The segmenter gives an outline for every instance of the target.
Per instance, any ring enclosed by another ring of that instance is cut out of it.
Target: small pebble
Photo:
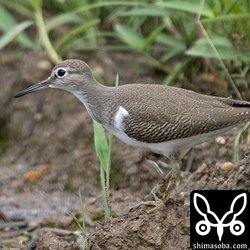
[[[234,169],[235,167],[235,165],[231,162],[226,162],[221,165],[221,169],[228,172]]]
[[[221,145],[224,145],[226,143],[226,139],[224,137],[220,136],[219,135],[216,139],[216,142]]]
[[[187,192],[183,192],[185,191],[181,192],[180,191],[179,195],[181,198],[185,198],[187,196]]]
[[[206,165],[208,164],[203,163],[202,164],[196,171],[196,173],[204,173],[206,170],[208,166]]]

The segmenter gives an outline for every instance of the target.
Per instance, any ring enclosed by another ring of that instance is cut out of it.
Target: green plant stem
[[[105,221],[108,221],[110,217],[109,194],[110,166],[111,159],[110,161],[111,155],[111,145],[108,144],[110,144],[112,140],[109,143],[107,140],[102,125],[94,121],[94,137],[96,152],[100,162],[100,172],[101,184],[103,196],[104,205],[105,213]]]
[[[33,8],[35,9],[34,18],[35,16],[35,21],[37,28],[38,29],[41,41],[48,54],[50,58],[55,64],[59,63],[62,59],[59,57],[57,53],[54,49],[48,36],[47,31],[45,26],[44,21],[42,14],[41,8]]]
[[[109,197],[109,190],[107,188],[107,172],[106,174],[104,168],[101,164],[101,169],[100,167],[101,173],[100,172],[101,176],[101,182],[103,197],[104,202],[105,216],[105,222],[107,222],[110,218],[110,214]]]
[[[230,85],[234,91],[237,97],[241,100],[243,100],[242,99],[241,95],[236,86],[232,78],[219,53],[217,49],[213,43],[209,36],[200,19],[201,17],[202,10],[204,6],[205,2],[205,0],[202,0],[201,3],[200,13],[199,14],[197,19],[197,23],[202,32],[204,36],[207,40],[215,54],[218,60],[226,75],[228,79],[228,81]]]
[[[113,135],[111,132],[109,135],[108,147],[107,166],[104,168],[101,164],[101,182],[103,195],[104,199],[105,215],[105,221],[108,221],[110,218],[111,213],[110,210],[110,204],[109,200],[110,194],[109,189],[110,191],[110,177],[111,163],[111,159],[113,140]],[[117,87],[119,83],[119,76],[117,73],[115,85]]]
[[[84,218],[85,213],[83,203],[81,193],[79,188],[79,196],[80,202],[82,213],[82,225],[80,222],[78,218],[73,214],[72,214],[74,221],[75,221],[82,232],[83,234],[83,240],[85,245],[85,249],[89,250],[91,247],[91,240],[88,238],[87,233],[86,225],[85,220],[85,216]]]
[[[250,19],[250,15],[249,13],[245,13],[241,14],[238,13],[236,14],[223,15],[210,18],[203,19],[202,22],[204,24],[208,24],[222,22],[230,22],[235,21],[248,20]]]
[[[110,195],[109,196],[110,191],[109,193],[110,187],[110,178],[111,162],[111,158],[113,139],[113,135],[111,132],[109,135],[109,151],[108,160],[108,164],[106,172],[106,187],[108,199],[108,203],[109,203],[109,197]],[[107,205],[109,205],[110,208],[110,204]]]
[[[143,53],[144,55],[154,66],[162,71],[167,74],[171,74],[172,73],[172,69],[171,69],[168,67],[162,64],[161,63],[161,62],[157,60],[149,54],[145,52]]]
[[[180,66],[175,69],[171,70],[173,71],[172,74],[169,75],[164,82],[164,84],[169,86],[170,85],[171,85],[174,80],[177,79],[182,80],[182,82],[187,82],[186,79],[180,79],[180,73],[183,72],[186,67],[190,65],[191,62],[195,60],[195,58],[191,57],[189,57],[184,60],[183,61],[180,65]]]
[[[64,36],[62,38],[57,44],[56,47],[59,55],[61,55],[69,43],[76,37],[82,34],[87,30],[92,27],[98,24],[100,21],[99,19],[95,19],[93,20],[88,22],[82,25],[81,25],[74,29]]]
[[[250,126],[250,122],[249,122],[247,123],[246,123],[242,129],[240,129],[237,135],[234,143],[233,154],[233,161],[238,161],[239,159],[239,148],[240,140],[244,131]]]

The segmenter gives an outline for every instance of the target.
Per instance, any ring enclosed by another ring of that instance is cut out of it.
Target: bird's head
[[[79,85],[90,82],[94,80],[90,69],[87,64],[80,60],[72,59],[63,61],[54,67],[52,71],[50,76],[45,80],[34,85],[16,94],[14,97],[17,98],[30,93],[50,87],[51,88],[56,88],[65,90],[71,92],[77,91],[81,86]]]

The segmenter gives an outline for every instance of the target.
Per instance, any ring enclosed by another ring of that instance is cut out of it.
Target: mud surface
[[[75,222],[72,215],[76,216],[81,221],[82,214],[79,193],[81,192],[85,213],[85,220],[92,249],[189,249],[189,195],[193,189],[243,189],[250,190],[250,143],[245,140],[240,144],[239,150],[240,160],[231,164],[234,140],[240,127],[232,130],[218,139],[201,145],[188,152],[180,152],[184,156],[182,170],[167,206],[161,205],[155,209],[151,206],[142,206],[132,209],[138,202],[142,201],[160,179],[159,175],[147,159],[160,163],[167,161],[161,156],[129,147],[115,138],[113,144],[110,199],[112,218],[109,223],[104,223],[104,214],[99,173],[99,163],[94,150],[92,121],[85,109],[74,96],[63,91],[53,89],[39,92],[17,99],[13,99],[14,94],[30,85],[45,79],[49,75],[52,65],[42,53],[32,52],[22,55],[15,55],[6,52],[0,59],[0,81],[1,85],[0,100],[0,148],[1,152],[0,165],[0,218],[2,227],[0,233],[0,249],[83,249],[84,244],[81,231]],[[120,73],[120,84],[136,82],[160,82],[161,78],[143,59],[127,54],[111,54],[99,53],[83,58],[108,85],[114,85],[116,73]],[[133,67],[130,66],[133,59]]]

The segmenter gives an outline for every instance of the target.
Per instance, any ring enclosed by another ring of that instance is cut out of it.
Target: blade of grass
[[[219,53],[217,49],[214,45],[211,39],[203,25],[200,19],[201,19],[202,10],[203,10],[205,4],[205,0],[202,0],[200,3],[200,8],[199,6],[200,12],[198,13],[197,22],[198,26],[200,29],[203,35],[207,40],[216,56],[226,75],[230,85],[234,91],[236,95],[239,99],[242,99],[241,95],[236,86],[225,64],[222,59],[220,54]]]
[[[186,49],[186,45],[184,41],[179,38],[173,37],[172,35],[164,34],[166,33],[161,33],[156,37],[156,41],[165,45],[169,47],[178,48],[179,48],[180,52],[182,50],[184,51]]]
[[[104,130],[101,124],[97,122],[94,122],[94,140],[96,152],[99,159],[105,171],[107,171],[108,161],[108,156],[107,158],[108,152],[108,148],[109,148],[107,140],[105,135]]]
[[[240,129],[235,139],[233,151],[233,161],[238,161],[239,159],[239,147],[240,141],[242,137],[242,135],[247,128],[249,128],[250,124],[250,122],[249,122],[247,123],[246,123],[242,129]]]
[[[114,27],[115,31],[117,32],[118,38],[119,38],[124,42],[129,45],[133,48],[137,50],[142,52],[144,48],[145,40],[144,38],[137,33],[136,32],[136,31],[129,27],[125,25],[120,24],[116,24]]]
[[[73,214],[71,214],[74,220],[82,232],[83,234],[83,240],[85,245],[85,249],[89,250],[91,247],[91,241],[88,237],[87,232],[85,220],[85,214],[82,198],[81,193],[79,188],[79,196],[81,208],[82,216],[82,225],[80,222],[78,218]]]
[[[188,1],[173,1],[157,2],[156,5],[163,8],[172,9],[189,12],[191,13],[195,13],[199,12],[200,6],[200,1],[194,0],[190,0]],[[204,16],[209,17],[214,17],[214,14],[211,8],[207,5],[205,5],[202,10],[201,14]]]
[[[82,23],[83,19],[75,14],[71,13],[64,13],[59,15],[58,15],[54,17],[47,21],[46,22],[46,27],[47,31],[49,31],[56,28],[61,25],[66,24],[76,24],[78,25]]]
[[[228,22],[249,20],[250,18],[250,14],[246,13],[247,14],[235,14],[223,15],[225,16],[221,15],[216,17],[208,18],[202,20],[202,24],[208,24],[222,22]]]
[[[59,63],[62,60],[58,55],[54,49],[48,36],[44,21],[42,14],[42,2],[39,0],[30,0],[29,2],[34,9],[35,11],[34,16],[36,25],[39,32],[40,38],[43,45],[51,59],[55,64]]]
[[[24,18],[32,19],[33,17],[33,12],[29,7],[28,9],[28,4],[24,4],[23,1],[12,1],[0,0],[0,3],[5,6],[14,13],[18,13],[16,14],[26,17]]]
[[[151,8],[135,8],[128,10],[126,9],[118,13],[117,12],[117,16],[145,16],[147,17],[152,16],[161,17],[165,17],[170,15],[169,11],[165,10],[161,8],[156,8],[151,6]]]
[[[94,142],[96,150],[97,155],[101,163],[100,172],[101,180],[101,184],[103,196],[105,213],[105,221],[108,221],[110,218],[110,210],[109,197],[110,181],[111,159],[112,145],[113,139],[113,135],[111,132],[109,135],[109,141],[107,141],[102,125],[94,121]],[[115,86],[117,87],[119,83],[119,76],[117,73]]]
[[[109,141],[108,158],[108,165],[107,165],[108,167],[106,171],[106,188],[108,192],[109,195],[110,183],[110,178],[111,162],[111,157],[113,142],[113,135],[111,132],[109,135]],[[119,74],[117,74],[116,77],[115,86],[118,87],[119,83]]]
[[[196,41],[194,45],[184,53],[187,55],[198,57],[201,57],[214,58],[218,59],[218,55],[219,55],[221,60],[236,60],[240,58],[241,62],[242,61],[250,62],[250,56],[245,53],[236,50],[228,39],[224,37],[213,37],[215,38],[210,38],[217,51],[217,53],[215,52],[207,38],[202,38]]]
[[[11,41],[15,32],[22,27],[23,27],[23,30],[20,31],[18,37],[17,36],[17,41],[25,48],[31,48],[33,45],[33,43],[29,38],[23,31],[27,28],[23,23],[26,23],[30,21],[22,22],[22,24],[16,22],[16,21],[12,16],[4,7],[0,5],[0,29],[1,29],[6,32],[4,36],[8,36],[7,37],[3,39],[7,41],[7,40]]]
[[[96,150],[97,155],[101,164],[100,169],[101,184],[103,196],[104,205],[105,213],[105,221],[108,221],[110,217],[109,195],[109,189],[107,189],[107,181],[109,181],[109,176],[107,180],[107,171],[109,171],[110,167],[108,166],[109,162],[109,146],[105,135],[104,130],[101,124],[93,120],[94,124],[94,142]]]
[[[32,25],[32,22],[30,21],[26,21],[19,24],[18,24],[11,29],[3,35],[0,39],[0,50],[4,48],[7,45],[13,40],[22,32],[27,28]]]
[[[85,23],[82,25],[78,26],[67,34],[64,35],[61,40],[57,43],[56,48],[59,55],[63,54],[62,53],[66,48],[68,44],[78,36],[82,34],[92,27],[97,25],[100,21],[99,19],[95,19],[90,21],[89,21]]]
[[[153,43],[156,39],[156,38],[161,32],[165,27],[165,25],[162,25],[158,27],[149,34],[146,39],[143,46],[143,51],[147,51],[149,48]]]

